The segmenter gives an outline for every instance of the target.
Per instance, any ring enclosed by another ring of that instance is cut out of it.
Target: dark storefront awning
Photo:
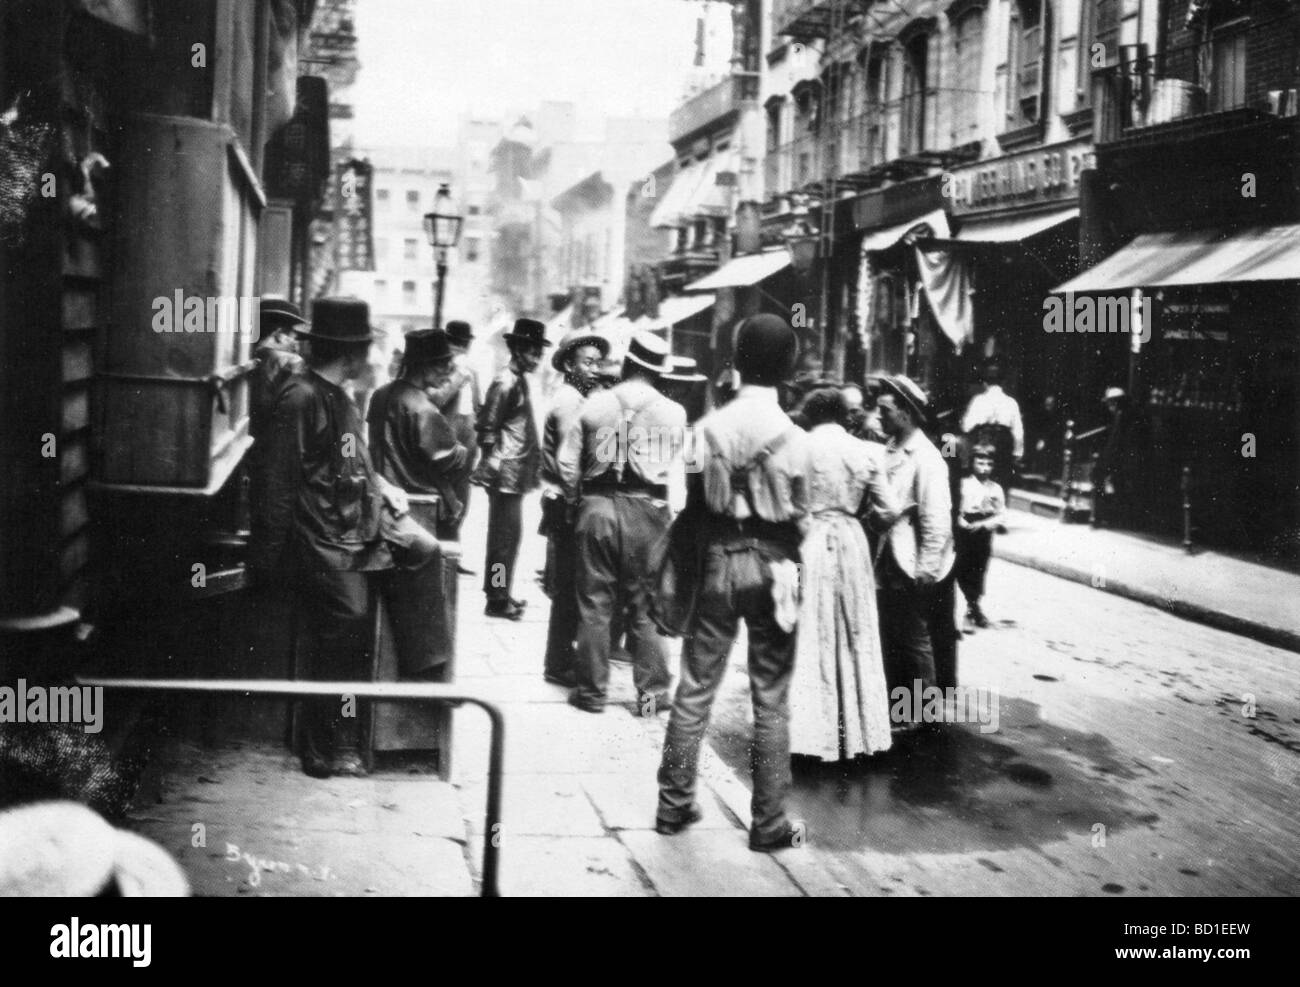
[[[776,250],[742,256],[732,259],[717,270],[703,278],[686,286],[684,291],[712,291],[722,288],[744,287],[754,285],[788,267],[793,262],[788,249],[782,247]]]
[[[1229,231],[1218,229],[1141,235],[1097,265],[1054,289],[1055,293],[1117,291],[1139,288],[1171,287],[1238,282],[1300,280],[1300,223]]]

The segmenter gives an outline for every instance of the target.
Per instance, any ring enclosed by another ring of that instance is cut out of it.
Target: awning
[[[1300,224],[1248,228],[1232,231],[1217,229],[1141,235],[1097,265],[1054,289],[1055,293],[1074,292],[1095,292],[1255,281],[1283,281],[1300,279]]]
[[[687,292],[710,291],[722,288],[741,287],[754,285],[788,267],[792,260],[789,250],[782,247],[768,252],[740,256],[729,261],[712,273],[684,288]]]
[[[735,151],[727,151],[712,155],[703,163],[703,171],[699,182],[685,211],[685,215],[727,216],[729,211],[730,186],[718,184],[717,178],[722,172],[737,172],[738,161]]]
[[[715,303],[715,294],[695,294],[687,296],[672,296],[661,300],[659,304],[659,316],[648,320],[649,326],[643,325],[643,319],[638,319],[635,324],[638,329],[649,328],[656,330],[662,327],[676,325],[704,311]]]
[[[884,250],[892,247],[906,235],[915,230],[919,236],[947,239],[950,234],[946,216],[942,209],[937,209],[909,221],[866,233],[863,238],[860,250],[863,252]]]
[[[1080,209],[1074,207],[1028,216],[1013,215],[994,219],[972,220],[964,224],[955,239],[960,242],[993,243],[1005,243],[1023,240],[1078,218]]]
[[[669,186],[652,212],[649,225],[654,228],[679,226],[684,224],[690,212],[689,204],[699,186],[705,169],[704,164],[693,160],[685,167],[676,172]]]

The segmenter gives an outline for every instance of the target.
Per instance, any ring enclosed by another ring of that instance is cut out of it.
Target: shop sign
[[[952,214],[957,216],[1045,204],[1070,205],[1078,200],[1081,172],[1095,167],[1095,158],[1090,142],[1083,140],[1062,143],[985,161],[944,173],[942,177],[942,193]]]

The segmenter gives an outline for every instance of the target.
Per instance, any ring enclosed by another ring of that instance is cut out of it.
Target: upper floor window
[[[926,121],[926,100],[929,35],[921,34],[909,40],[904,49],[902,89],[901,154],[912,154],[923,150]]]
[[[1044,67],[1042,0],[1012,0],[1008,36],[1008,86],[1007,123],[1011,129],[1032,125],[1042,118],[1042,86]]]
[[[1240,20],[1213,29],[1211,36],[1210,55],[1211,62],[1209,102],[1211,112],[1219,112],[1240,107],[1246,105],[1246,22]]]
[[[376,207],[377,211],[384,211],[388,209],[391,203],[390,189],[380,188],[376,190]]]
[[[1121,0],[1080,0],[1080,17],[1078,61],[1077,104],[1081,107],[1090,105],[1092,96],[1091,72],[1117,63],[1119,56]]]
[[[885,160],[885,137],[886,129],[885,112],[889,82],[888,61],[884,52],[877,52],[869,57],[866,64],[863,99],[864,115],[863,135],[865,164],[869,165],[882,164]]]
[[[419,202],[420,196],[418,190],[408,190],[406,194],[406,200],[408,211],[418,211],[419,207]]]
[[[403,242],[403,259],[408,260],[413,260],[417,259],[417,240],[413,238],[406,238]]]
[[[781,145],[781,132],[782,114],[784,102],[780,98],[767,101],[766,108],[766,149],[770,152],[776,151]]]
[[[979,115],[982,73],[981,69],[984,11],[978,7],[972,7],[959,14],[954,24],[955,74],[954,82],[952,136],[954,144],[959,145],[979,138]]]
[[[476,237],[468,237],[465,242],[465,261],[472,263],[477,262],[479,258],[480,246],[480,240]]]
[[[405,307],[414,307],[416,303],[416,283],[413,281],[402,281],[402,302]]]

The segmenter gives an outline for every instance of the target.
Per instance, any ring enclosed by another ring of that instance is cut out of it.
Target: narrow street
[[[534,585],[527,586],[528,615],[522,622],[484,621],[474,580],[462,579],[459,682],[501,700],[508,717],[505,821],[501,840],[504,893],[564,894],[1141,895],[1264,895],[1300,893],[1300,823],[1292,811],[1300,776],[1300,702],[1293,671],[1297,655],[1177,618],[1138,603],[996,560],[990,574],[989,611],[997,626],[963,639],[961,682],[997,691],[998,731],[984,734],[976,724],[950,725],[935,737],[903,736],[887,754],[843,766],[797,764],[791,816],[806,823],[807,845],[767,859],[746,850],[749,704],[742,643],[734,650],[710,734],[714,756],[704,762],[707,819],[698,832],[667,839],[652,832],[657,758],[664,722],[635,718],[628,666],[615,666],[611,707],[599,718],[569,708],[562,690],[543,683],[539,672],[547,602]],[[479,830],[485,732],[476,713],[458,713],[456,778],[470,824]],[[540,565],[540,539],[526,538],[522,572]],[[466,544],[473,547],[479,515],[471,521]],[[1242,714],[1248,696],[1257,704],[1253,719]]]

